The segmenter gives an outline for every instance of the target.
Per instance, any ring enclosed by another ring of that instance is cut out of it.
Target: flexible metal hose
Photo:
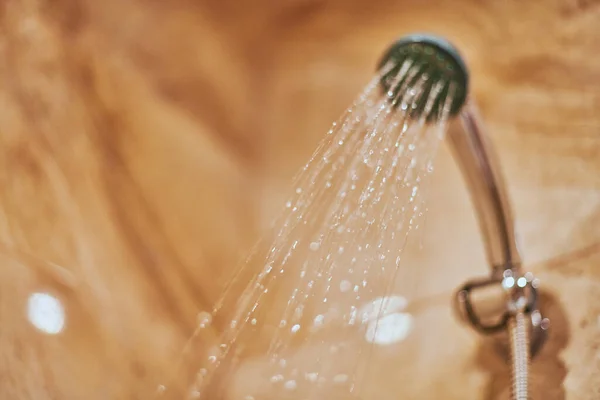
[[[529,392],[528,388],[530,355],[529,348],[528,322],[526,314],[522,312],[518,312],[508,320],[508,330],[510,346],[512,375],[511,400],[529,400]]]

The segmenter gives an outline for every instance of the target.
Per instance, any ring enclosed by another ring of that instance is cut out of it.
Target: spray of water
[[[393,311],[404,307],[403,301],[416,292],[418,274],[413,268],[402,268],[402,255],[409,234],[417,228],[424,211],[423,183],[433,169],[433,159],[444,132],[453,91],[452,84],[444,81],[433,82],[408,60],[399,67],[385,66],[327,134],[313,156],[294,181],[293,192],[272,231],[255,249],[230,282],[214,309],[199,312],[197,329],[185,350],[184,363],[195,370],[185,385],[186,398],[263,400],[268,399],[357,399],[367,368],[372,345],[393,341],[405,335],[410,321],[402,320]],[[405,297],[389,297],[391,286],[399,282]],[[433,123],[426,118],[436,102],[443,105]],[[390,91],[383,92],[379,83],[385,75]],[[423,103],[426,109],[417,119],[413,110]],[[160,393],[168,393],[170,386],[160,386]]]

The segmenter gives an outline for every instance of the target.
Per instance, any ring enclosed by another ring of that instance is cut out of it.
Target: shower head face
[[[423,92],[410,114],[414,118],[420,118],[425,110],[429,93],[438,82],[444,83],[440,93],[425,119],[429,122],[434,121],[441,115],[440,111],[445,105],[446,101],[450,101],[449,108],[450,117],[458,114],[466,99],[468,91],[469,76],[467,68],[457,49],[450,43],[442,38],[427,34],[413,34],[404,37],[395,42],[386,52],[379,65],[379,70],[387,66],[386,73],[382,76],[381,83],[384,90],[394,92],[391,98],[397,98],[401,89],[409,88],[422,78],[427,77]],[[396,80],[402,68],[410,65],[410,71],[416,71],[416,73],[407,73],[402,75],[402,79],[398,82]]]

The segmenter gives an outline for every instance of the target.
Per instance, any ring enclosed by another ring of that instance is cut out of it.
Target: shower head
[[[419,97],[410,117],[420,118],[424,111],[429,94],[435,85],[442,83],[441,91],[425,119],[430,122],[434,121],[439,117],[441,108],[445,106],[445,101],[449,100],[449,114],[454,117],[460,110],[465,102],[468,93],[469,75],[467,68],[457,49],[445,39],[430,34],[411,34],[398,40],[387,50],[379,64],[379,69],[387,68],[380,81],[385,91],[392,91],[391,98],[396,98],[401,90],[417,83],[423,76],[427,76],[423,89],[423,95]],[[401,81],[397,81],[399,75]]]

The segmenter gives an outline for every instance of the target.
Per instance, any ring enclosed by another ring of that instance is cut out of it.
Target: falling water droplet
[[[197,317],[198,325],[200,328],[204,328],[209,327],[212,321],[212,316],[210,313],[206,312],[200,312]]]
[[[350,281],[346,280],[342,280],[340,283],[340,290],[341,292],[345,292],[349,291],[352,287],[352,283]]]
[[[323,316],[325,315],[317,315],[314,320],[314,325],[315,327],[319,327],[323,325],[325,317]]]
[[[291,391],[295,390],[297,388],[297,384],[295,380],[290,380],[286,382],[285,381],[284,387],[286,390]]]
[[[305,379],[310,382],[317,382],[318,378],[318,373],[315,372],[305,373]]]
[[[348,375],[344,374],[337,374],[339,375],[335,375],[333,379],[333,382],[337,384],[342,384],[347,382],[348,380]]]

